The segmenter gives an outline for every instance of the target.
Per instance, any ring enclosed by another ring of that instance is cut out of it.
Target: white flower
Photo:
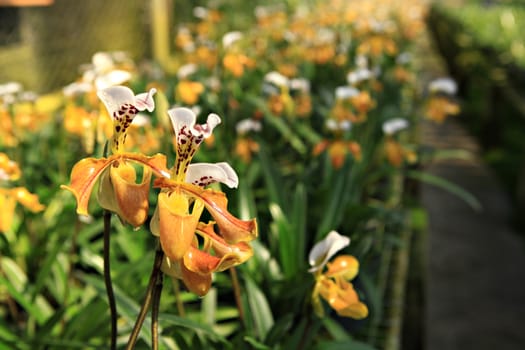
[[[359,94],[359,90],[353,87],[349,86],[339,86],[341,87],[337,87],[335,91],[335,95],[336,99],[338,99],[342,100],[354,97],[358,95]]]
[[[22,91],[22,86],[20,83],[16,82],[7,82],[9,83],[1,84],[0,87],[0,96],[8,95],[12,95],[18,93]]]
[[[125,53],[119,52],[114,53],[104,52],[98,52],[93,55],[91,64],[86,66],[87,70],[84,72],[82,80],[95,85],[96,90],[102,90],[109,87],[120,85],[130,80],[132,76],[130,72],[122,70],[116,68],[116,61],[124,61],[127,57]]]
[[[404,52],[399,55],[398,55],[396,59],[396,63],[402,65],[410,63],[412,60],[412,55],[408,52]]]
[[[407,120],[402,118],[395,118],[387,121],[383,123],[382,128],[383,132],[388,135],[392,135],[399,131],[400,131],[407,128],[409,124]]]
[[[252,119],[246,119],[239,121],[236,125],[236,133],[240,135],[248,133],[249,131],[253,131],[257,132],[261,131],[262,127],[260,122]]]
[[[93,87],[91,83],[83,82],[73,82],[62,89],[64,95],[70,97],[78,95],[82,95],[92,91]]]
[[[293,90],[300,91],[304,93],[309,93],[310,89],[310,83],[307,79],[301,78],[296,78],[291,80],[290,81],[290,88]]]
[[[224,35],[222,39],[223,47],[226,48],[230,47],[232,44],[239,40],[243,37],[243,34],[241,32],[237,31],[233,31],[225,34]]]
[[[327,128],[328,129],[332,131],[347,131],[351,129],[352,123],[348,120],[337,121],[333,119],[328,119],[325,124]]]
[[[311,267],[308,271],[313,273],[323,268],[330,259],[333,256],[339,251],[344,248],[350,244],[350,238],[341,235],[335,231],[330,231],[326,238],[319,242],[314,245],[309,254],[309,263]]]
[[[457,90],[457,85],[456,83],[453,79],[446,77],[442,78],[439,78],[429,83],[429,88],[430,92],[435,93],[439,93],[439,92],[447,94],[452,95],[456,94]]]
[[[272,72],[267,73],[264,78],[265,83],[266,82],[271,83],[279,87],[288,87],[289,85],[289,79],[285,76],[281,74],[276,71],[272,71]]]
[[[178,69],[177,73],[177,77],[180,79],[185,79],[196,72],[197,72],[198,68],[197,64],[189,63],[184,65],[183,65]]]
[[[372,78],[376,75],[374,72],[367,68],[359,68],[356,70],[348,73],[347,76],[347,81],[350,85],[354,85],[366,80],[368,80]]]

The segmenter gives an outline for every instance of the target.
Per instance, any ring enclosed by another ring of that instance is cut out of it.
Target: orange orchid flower
[[[161,154],[150,157],[140,154],[123,152],[122,147],[126,139],[128,129],[138,111],[147,110],[152,111],[154,107],[152,96],[155,90],[135,96],[129,88],[121,86],[107,88],[98,92],[99,97],[105,105],[113,120],[113,136],[111,141],[112,155],[106,158],[84,158],[73,167],[71,174],[71,185],[61,187],[71,191],[77,200],[77,213],[81,215],[88,215],[88,203],[95,184],[100,180],[98,195],[99,204],[104,208],[116,213],[124,222],[128,222],[135,227],[142,225],[147,218],[149,186],[152,174],[159,177],[168,175],[166,164],[166,157]],[[136,183],[137,176],[135,168],[130,163],[141,165],[143,169],[142,182]]]
[[[309,254],[310,272],[314,273],[316,281],[312,294],[312,303],[316,314],[321,317],[324,316],[324,311],[321,301],[322,297],[340,316],[358,319],[362,319],[368,316],[368,309],[366,305],[360,301],[358,295],[350,281],[357,276],[359,268],[359,262],[355,257],[348,255],[341,255],[335,258],[332,263],[328,262],[336,253],[350,244],[350,238],[341,235],[335,231],[331,231],[324,240],[317,243],[312,249]],[[326,271],[323,270],[327,267]]]
[[[222,121],[216,114],[210,114],[205,124],[196,124],[196,115],[188,108],[176,108],[168,112],[175,130],[176,146],[176,163],[170,171],[170,176],[158,178],[154,183],[155,187],[161,188],[156,209],[151,222],[151,232],[160,238],[161,246],[166,256],[163,268],[164,272],[171,276],[182,280],[189,290],[201,296],[207,293],[211,285],[212,272],[221,271],[244,262],[252,256],[252,248],[246,243],[257,237],[257,225],[255,219],[245,221],[237,218],[227,211],[227,196],[222,192],[205,187],[209,184],[219,182],[233,188],[238,186],[238,176],[228,163],[203,163],[189,164],[202,142],[211,135],[214,127]],[[199,221],[205,208],[215,220],[206,224]],[[215,225],[219,228],[218,233],[214,230]]]

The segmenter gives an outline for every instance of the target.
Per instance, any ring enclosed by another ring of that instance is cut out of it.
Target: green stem
[[[115,298],[112,284],[110,266],[110,242],[111,220],[111,212],[104,210],[103,218],[104,218],[103,250],[104,272],[104,278],[106,290],[108,298],[108,302],[110,310],[111,322],[111,343],[110,350],[116,350],[117,332],[117,314]]]
[[[160,299],[162,291],[163,285],[163,274],[158,274],[154,290],[153,289],[152,312],[151,314],[152,320],[151,328],[152,332],[152,350],[158,350],[158,319],[160,303]]]
[[[130,350],[133,349],[140,333],[141,328],[145,319],[147,312],[152,301],[152,296],[155,285],[156,286],[164,254],[159,243],[157,248],[154,262],[144,301],[142,305],[141,309],[137,318],[126,347],[126,350]]]

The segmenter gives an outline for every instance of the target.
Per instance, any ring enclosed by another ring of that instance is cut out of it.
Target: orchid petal
[[[123,86],[113,86],[99,91],[98,90],[97,95],[104,104],[110,115],[110,116],[114,117],[114,114],[120,110],[121,106],[127,104],[134,105],[135,101],[135,97],[133,92],[130,88]]]
[[[254,219],[245,221],[237,218],[227,211],[227,198],[225,194],[221,192],[203,188],[189,184],[181,184],[180,187],[182,191],[193,197],[201,199],[209,213],[210,213],[218,225],[221,235],[229,244],[250,241],[256,238],[258,234],[256,220]]]
[[[216,266],[215,271],[223,271],[233,266],[239,265],[249,259],[253,255],[253,251],[249,244],[245,242],[241,242],[234,244],[227,243],[224,238],[215,233],[214,228],[214,223],[212,222],[207,224],[199,223],[197,230],[197,233],[204,238],[204,249],[213,249],[214,254],[218,257],[220,257],[220,263]]]
[[[353,279],[357,276],[359,269],[359,262],[354,256],[348,255],[340,255],[331,262],[327,264],[328,268],[324,276],[330,277],[334,277],[343,279],[348,281]]]
[[[231,188],[236,188],[238,185],[238,176],[232,167],[227,162],[223,162],[219,163],[197,163],[189,165],[186,175],[186,182],[199,186],[204,187],[212,183],[219,182],[223,183]]]
[[[93,158],[86,158],[76,163],[71,172],[71,186],[62,185],[61,188],[68,190],[73,193],[77,201],[77,214],[82,215],[88,215],[88,207],[89,201],[93,187],[102,173],[111,163],[115,161],[115,157],[106,159],[106,158],[97,159]]]
[[[113,153],[119,153],[120,146],[125,142],[127,130],[138,112],[146,109],[151,112],[154,107],[154,102],[152,97],[156,90],[151,88],[149,92],[134,96],[133,91],[125,86],[114,86],[97,92],[98,96],[104,104],[113,120],[114,132],[112,139],[112,149]]]
[[[320,295],[329,303],[330,307],[336,311],[338,315],[345,317],[350,317],[356,319],[362,319],[368,316],[368,309],[366,305],[360,301],[358,296],[351,283],[345,282],[341,285],[336,283],[330,279],[326,279],[321,282],[319,290]]]
[[[76,163],[71,172],[71,182],[70,186],[62,185],[61,188],[68,190],[73,193],[77,201],[77,213],[81,215],[88,215],[88,205],[93,187],[105,169],[114,162],[121,159],[133,161],[144,165],[150,168],[157,177],[167,177],[169,173],[166,167],[166,155],[160,154],[150,157],[139,154],[131,153],[122,153],[106,158],[97,159],[93,158],[86,158]]]
[[[194,112],[187,108],[176,108],[168,111],[174,129],[176,140],[176,147],[177,157],[174,169],[174,173],[179,181],[184,181],[186,172],[191,161],[199,146],[205,138],[209,137],[214,129],[221,121],[220,117],[215,114],[208,115],[207,123],[202,125],[196,124],[196,116]]]
[[[122,84],[130,80],[132,76],[130,72],[122,70],[112,70],[107,73],[102,75],[95,78],[95,86],[97,90],[101,90],[106,89],[110,87]]]
[[[161,269],[164,273],[173,278],[182,279],[184,284],[188,289],[189,291],[194,293],[200,296],[206,295],[209,290],[211,286],[212,279],[210,274],[205,274],[203,275],[192,271],[186,268],[183,263],[182,259],[175,261],[171,261],[167,256],[162,264]]]
[[[309,255],[309,264],[313,267],[308,270],[310,272],[315,272],[324,267],[329,259],[340,250],[349,245],[351,240],[348,237],[340,235],[337,231],[330,231],[326,238],[314,245]]]
[[[135,96],[135,108],[136,106],[139,111],[149,110],[147,111],[151,112],[154,110],[155,106],[153,98],[153,96],[156,92],[156,88],[152,88],[146,93],[142,93]]]
[[[181,259],[187,252],[193,241],[198,223],[204,207],[201,201],[196,200],[191,213],[189,213],[189,205],[187,197],[182,194],[173,192],[169,193],[165,192],[160,192],[158,199],[158,203],[156,211],[152,219],[151,228],[153,234],[160,236],[160,240],[162,248],[166,255],[173,261]]]
[[[113,212],[117,213],[122,220],[129,223],[134,227],[138,227],[144,223],[148,216],[149,202],[149,190],[152,170],[145,165],[141,183],[137,184],[135,168],[123,161],[122,161],[109,168],[109,172],[102,173],[98,194],[98,198],[100,206]]]
[[[182,279],[186,287],[192,292],[200,296],[203,296],[207,294],[211,286],[212,278],[211,274],[207,274],[203,275],[192,271],[188,269],[182,263],[181,265]]]
[[[38,212],[44,210],[45,206],[40,203],[37,195],[31,193],[24,187],[18,187],[10,189],[10,191],[12,196],[21,204],[28,209],[33,212]]]

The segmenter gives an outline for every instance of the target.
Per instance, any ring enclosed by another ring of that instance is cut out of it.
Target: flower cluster
[[[211,135],[213,130],[222,120],[215,114],[210,114],[205,124],[196,124],[196,116],[190,109],[178,108],[167,111],[174,129],[176,142],[176,158],[174,166],[168,169],[166,163],[166,156],[160,153],[150,157],[139,153],[124,152],[123,146],[126,140],[127,131],[138,112],[144,110],[153,111],[155,89],[135,96],[128,87],[116,86],[99,91],[98,95],[113,120],[113,135],[111,139],[112,154],[106,158],[84,158],[75,165],[71,174],[71,185],[62,187],[74,193],[77,203],[77,214],[88,215],[88,203],[95,184],[100,183],[97,195],[100,206],[118,215],[122,221],[137,227],[143,225],[149,215],[149,195],[151,179],[155,176],[154,187],[161,189],[151,223],[151,232],[158,237],[166,258],[163,268],[168,275],[183,280],[188,289],[199,295],[205,295],[211,286],[211,274],[242,263],[252,255],[251,247],[246,243],[257,237],[257,227],[255,219],[244,221],[237,218],[228,212],[226,194],[206,187],[210,184],[220,182],[229,187],[237,187],[238,177],[228,163],[190,163],[203,140]],[[207,223],[199,221],[205,208],[214,220]],[[143,177],[136,183],[140,173]]]

